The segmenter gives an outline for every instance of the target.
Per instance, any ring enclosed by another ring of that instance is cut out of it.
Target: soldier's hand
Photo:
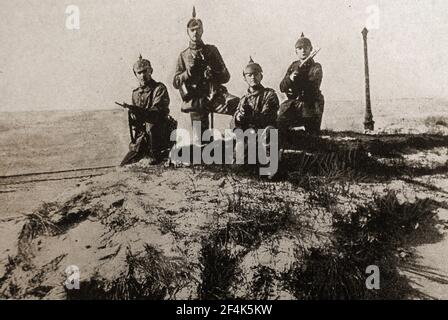
[[[201,71],[201,66],[198,64],[194,63],[188,66],[187,65],[187,69],[189,73],[189,75],[195,77],[202,76]]]
[[[297,70],[293,71],[290,75],[290,77],[289,75],[291,81],[295,81],[299,75],[299,72]]]
[[[204,78],[208,80],[212,78],[212,71],[210,67],[208,65],[204,72]]]
[[[128,111],[130,111],[130,105],[125,102],[122,102],[122,108]]]
[[[130,111],[128,111],[129,114],[131,119],[134,121],[138,120],[137,119],[136,115],[132,112]]]
[[[244,116],[244,112],[238,112],[236,115],[235,119],[237,120],[235,121],[240,121],[242,120]]]
[[[194,71],[194,65],[192,64],[187,64],[186,66],[186,70],[189,76],[193,76],[192,75]]]

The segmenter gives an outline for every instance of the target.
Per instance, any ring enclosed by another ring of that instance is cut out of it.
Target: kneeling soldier
[[[233,119],[234,127],[244,130],[249,128],[256,129],[263,129],[269,126],[275,127],[276,125],[277,112],[279,108],[279,101],[277,95],[273,89],[265,88],[261,83],[263,76],[261,66],[250,58],[250,60],[243,72],[244,79],[248,85],[247,93],[241,98]]]
[[[131,139],[130,150],[121,163],[121,166],[139,161],[143,158],[148,158],[149,164],[155,164],[161,160],[162,152],[171,146],[170,137],[171,131],[176,129],[177,123],[173,118],[169,116],[169,105],[170,101],[167,89],[165,85],[152,79],[152,69],[150,61],[142,58],[140,54],[139,60],[133,65],[133,71],[139,82],[139,87],[133,90],[132,95],[132,106],[124,103],[122,106],[128,108],[128,115]]]
[[[257,137],[266,143],[265,147],[269,146],[270,134],[270,129],[274,129],[276,125],[277,112],[279,108],[279,101],[277,95],[273,89],[264,87],[261,83],[263,75],[261,66],[250,58],[250,60],[243,72],[244,79],[248,85],[247,93],[241,97],[238,107],[232,120],[231,126],[235,129],[241,129],[244,131],[250,129],[259,130],[263,130],[263,136]],[[241,153],[241,150],[246,150],[250,149],[245,142],[237,141],[236,150],[236,154],[246,154],[246,152]],[[259,143],[257,140],[257,147]],[[269,152],[270,149],[265,151]]]
[[[314,134],[319,134],[324,105],[324,98],[320,90],[323,74],[321,65],[313,60],[313,56],[318,52],[312,53],[313,49],[311,41],[302,34],[295,46],[297,55],[299,59],[291,64],[280,84],[280,90],[287,95],[288,99],[281,104],[277,121],[277,125],[281,135],[280,138],[284,137],[289,128],[300,126],[304,126],[307,133]]]

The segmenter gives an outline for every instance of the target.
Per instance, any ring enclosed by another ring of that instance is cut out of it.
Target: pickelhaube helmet
[[[136,73],[146,69],[151,69],[151,64],[149,60],[145,59],[143,59],[141,55],[140,53],[139,58],[135,64],[133,65],[133,69],[134,73]]]
[[[305,37],[303,32],[302,32],[300,37],[297,41],[295,45],[295,48],[300,47],[308,47],[312,49],[312,44],[309,38]]]
[[[254,62],[251,56],[250,55],[250,59],[248,63],[243,72],[243,76],[244,75],[248,73],[262,73],[263,71],[260,65],[259,64]]]
[[[196,18],[196,11],[194,6],[193,5],[192,17],[189,21],[187,25],[187,28],[193,28],[198,27],[202,28],[203,26],[202,22],[201,20]]]

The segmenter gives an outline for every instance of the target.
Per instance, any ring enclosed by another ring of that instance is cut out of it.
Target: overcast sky
[[[316,58],[322,65],[324,72],[322,90],[327,100],[364,100],[364,69],[361,29],[370,21],[367,7],[377,5],[379,9],[379,28],[369,32],[369,51],[372,94],[373,98],[429,97],[448,98],[448,56],[447,52],[448,20],[448,0],[437,0],[351,1],[345,0],[225,0],[88,0],[46,0],[12,1],[0,0],[0,111],[58,109],[85,109],[112,108],[115,100],[129,100],[132,87],[136,84],[131,68],[140,53],[151,60],[154,68],[154,78],[168,85],[174,106],[178,101],[178,93],[172,88],[172,77],[179,52],[187,46],[186,24],[191,16],[192,5],[195,4],[198,16],[204,23],[204,41],[218,46],[232,76],[228,89],[239,96],[246,89],[240,73],[251,54],[264,68],[264,84],[277,90],[280,81],[290,63],[295,59],[294,44],[301,32],[310,37],[315,47],[323,48]],[[80,30],[66,29],[66,7],[72,3],[80,8]]]

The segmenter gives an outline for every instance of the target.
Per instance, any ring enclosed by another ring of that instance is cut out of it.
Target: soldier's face
[[[263,76],[262,73],[256,72],[252,72],[254,73],[245,73],[244,77],[246,82],[249,86],[251,88],[252,88],[260,84],[262,80]]]
[[[136,76],[141,86],[147,83],[151,78],[152,70],[150,69],[145,69],[141,70],[140,69],[137,73],[136,71]]]
[[[188,28],[187,32],[190,39],[194,42],[200,41],[202,37],[203,31],[202,27],[196,26],[197,27],[189,28]]]
[[[299,46],[297,47],[296,48],[296,53],[299,59],[302,60],[306,59],[310,54],[312,49],[310,48],[312,47],[304,46]]]

